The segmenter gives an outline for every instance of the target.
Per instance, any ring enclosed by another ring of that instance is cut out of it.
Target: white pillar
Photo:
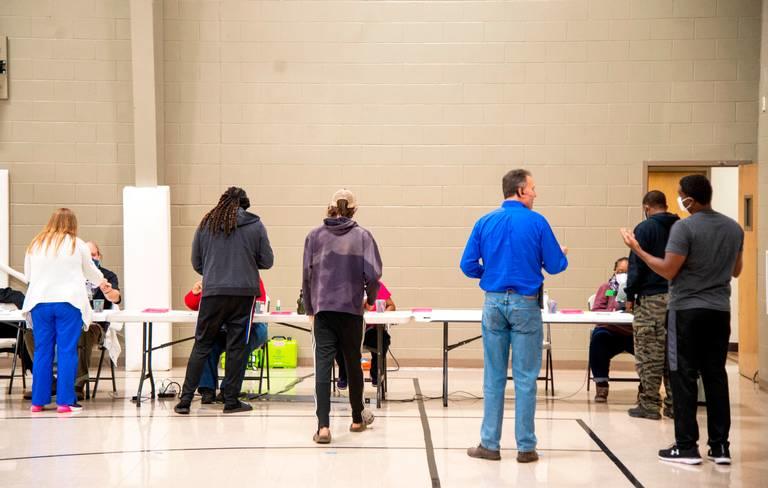
[[[123,192],[124,258],[124,270],[125,294],[124,309],[141,311],[146,308],[171,308],[171,236],[170,213],[170,189],[166,185],[155,187],[125,187]],[[141,366],[142,324],[125,324],[126,370],[131,371],[139,370]],[[171,347],[153,352],[153,370],[169,370],[172,365]],[[171,324],[155,323],[153,333],[154,345],[171,341],[172,336]]]
[[[162,33],[163,13],[161,0],[130,0],[131,22],[132,76],[134,119],[134,138],[135,184],[139,186],[153,186],[163,183],[164,177],[163,152],[163,58],[163,44]]]

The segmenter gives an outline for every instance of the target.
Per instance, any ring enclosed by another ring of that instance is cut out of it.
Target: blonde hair
[[[58,208],[51,216],[48,222],[41,232],[39,232],[27,247],[27,252],[29,253],[36,249],[42,249],[46,252],[52,245],[55,252],[57,253],[67,235],[71,238],[71,249],[70,254],[74,254],[76,245],[77,229],[77,220],[75,215],[69,208]]]

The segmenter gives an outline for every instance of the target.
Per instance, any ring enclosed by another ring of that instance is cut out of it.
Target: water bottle
[[[300,290],[299,298],[297,300],[297,314],[301,314],[301,315],[305,314],[304,300],[303,297],[303,290],[304,289]]]
[[[280,312],[281,310],[281,303],[279,298],[276,302],[275,309],[276,312]]]
[[[548,290],[544,290],[543,295],[542,306],[542,310],[548,312],[549,310],[549,295]]]

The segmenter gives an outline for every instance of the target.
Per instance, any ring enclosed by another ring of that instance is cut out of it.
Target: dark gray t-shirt
[[[669,310],[683,310],[697,308],[730,311],[731,279],[738,253],[743,249],[744,234],[739,224],[732,219],[715,211],[710,210],[698,212],[673,224],[665,251],[687,257],[678,274],[670,283],[670,297],[668,306]]]

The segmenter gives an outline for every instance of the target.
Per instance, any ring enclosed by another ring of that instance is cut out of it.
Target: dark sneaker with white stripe
[[[691,465],[697,465],[702,463],[702,459],[700,455],[697,447],[686,449],[681,449],[676,445],[672,445],[670,448],[659,450],[658,455],[659,460],[669,462]]]
[[[731,465],[731,458],[729,450],[729,443],[724,444],[712,445],[708,451],[707,458],[712,461],[719,465]]]

